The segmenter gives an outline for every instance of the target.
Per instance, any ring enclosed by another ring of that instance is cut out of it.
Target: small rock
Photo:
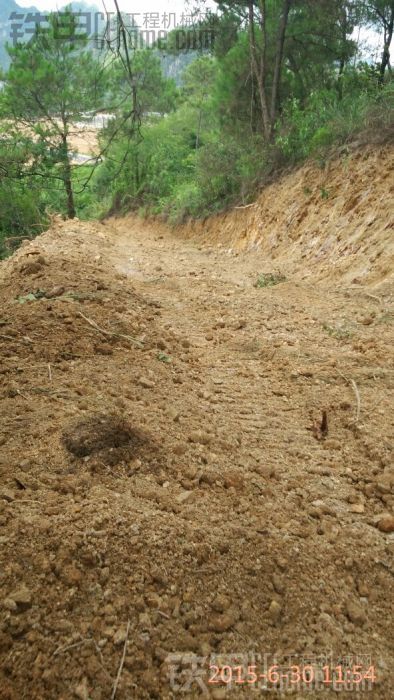
[[[81,700],[89,700],[89,695],[87,678],[85,676],[80,683],[75,687],[74,692],[75,696]]]
[[[100,354],[106,356],[112,355],[113,351],[112,347],[108,344],[102,343],[94,345],[94,350],[96,354]]]
[[[364,513],[365,509],[365,508],[364,504],[360,503],[354,503],[356,504],[352,504],[350,510],[353,513],[360,514]]]
[[[168,407],[167,411],[167,415],[175,422],[179,422],[180,416],[180,414],[178,410],[173,407]]]
[[[227,597],[222,594],[218,594],[214,599],[211,605],[212,605],[213,610],[214,610],[219,613],[222,613],[230,607],[230,601]]]
[[[348,600],[346,604],[346,613],[350,621],[357,625],[363,625],[366,621],[366,615],[364,610],[357,602],[352,600]]]
[[[82,579],[82,573],[74,564],[70,564],[65,566],[63,570],[60,572],[60,576],[63,581],[68,585],[73,586],[78,586]]]
[[[64,295],[65,289],[63,286],[54,286],[50,291],[45,294],[46,298],[50,299]]]
[[[387,494],[391,493],[392,489],[392,484],[393,480],[391,474],[387,473],[380,476],[377,480],[376,485],[377,489],[380,493]]]
[[[100,579],[101,583],[106,583],[108,580],[110,575],[110,571],[109,567],[103,567],[100,572]]]
[[[282,594],[284,591],[284,584],[280,577],[276,574],[275,573],[272,577],[272,581],[274,588],[274,589],[278,594]]]
[[[140,377],[139,382],[140,385],[145,388],[153,388],[155,385],[155,383],[151,380],[145,377]]]
[[[7,501],[7,502],[11,502],[15,500],[15,496],[13,492],[11,490],[7,489],[3,489],[0,494],[1,498]]]
[[[234,327],[235,330],[240,330],[246,327],[247,323],[245,319],[240,319],[235,322]]]
[[[13,599],[9,598],[5,598],[3,601],[3,607],[7,610],[14,612],[17,610],[17,605],[15,601]]]
[[[268,611],[268,614],[272,623],[276,625],[279,620],[281,615],[282,610],[282,606],[277,601],[273,599],[270,604]]]
[[[196,393],[198,393],[198,397],[203,399],[208,401],[211,396],[211,394],[205,390],[200,390]]]
[[[188,500],[190,500],[194,493],[194,491],[183,491],[183,492],[179,494],[176,498],[176,502],[180,504],[184,503]]]
[[[377,523],[377,527],[381,532],[388,533],[394,532],[394,516],[389,514],[384,514],[379,520]]]
[[[370,594],[371,593],[369,588],[365,582],[358,579],[357,584],[357,589],[360,596],[360,597],[364,597],[368,598]]]
[[[127,637],[127,632],[126,628],[122,627],[116,631],[116,632],[113,637],[113,641],[115,645],[119,645],[124,643]]]
[[[143,612],[139,614],[139,624],[145,629],[149,629],[151,626],[151,620],[149,615],[147,612]]]
[[[244,479],[242,473],[232,470],[234,471],[227,471],[224,475],[224,484],[227,489],[232,487],[238,490],[242,489],[244,485]]]
[[[215,632],[220,633],[227,631],[233,627],[236,622],[235,616],[229,613],[223,613],[225,614],[213,616],[210,621],[210,629]]]
[[[280,555],[279,554],[276,558],[276,562],[278,566],[282,571],[286,570],[288,566],[288,562],[285,558]]]
[[[148,607],[156,609],[160,609],[160,608],[162,604],[162,599],[158,594],[153,591],[146,593],[145,600],[147,606],[148,604]]]
[[[28,588],[24,584],[22,586],[9,594],[8,599],[12,601],[16,604],[18,610],[22,610],[30,608],[32,603],[32,595]]]
[[[219,480],[220,480],[220,476],[216,471],[210,470],[212,471],[206,471],[201,474],[200,480],[203,484],[204,483],[208,484],[212,486],[213,485]]]

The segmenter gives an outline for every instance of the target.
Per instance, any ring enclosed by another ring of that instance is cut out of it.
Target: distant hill
[[[12,43],[12,24],[18,22],[18,20],[10,20],[10,16],[14,12],[26,17],[30,13],[37,13],[43,15],[48,13],[40,12],[35,6],[27,7],[21,7],[13,0],[0,0],[0,68],[6,70],[9,65],[9,59],[6,47],[6,43]],[[94,15],[99,10],[97,6],[93,4],[88,4],[82,1],[77,1],[70,3],[65,2],[63,6],[64,7],[70,4],[75,12],[89,12]],[[25,24],[25,29],[29,29],[33,28],[33,23]],[[32,36],[27,32],[22,40],[28,40]]]
[[[5,69],[9,66],[9,60],[6,48],[6,43],[11,43],[11,23],[9,19],[11,14],[14,12],[22,13],[24,14],[30,12],[38,12],[37,8],[33,7],[27,8],[20,8],[14,0],[1,0],[0,9],[0,68]]]
[[[33,10],[37,11],[36,8],[20,8],[14,0],[2,0],[0,8],[0,22],[4,22],[8,20],[9,17],[12,12],[21,12],[25,13]]]
[[[195,50],[176,54],[167,54],[157,51],[157,54],[160,59],[162,71],[165,77],[173,79],[178,87],[182,84],[182,74],[189,64],[197,58],[200,54]]]
[[[40,11],[36,7],[32,6],[27,8],[22,8],[13,0],[0,0],[0,69],[7,70],[10,61],[6,48],[7,43],[12,44],[12,22],[18,23],[18,20],[10,20],[10,16],[14,12],[19,14],[26,18],[29,13],[48,14]],[[183,71],[191,61],[197,57],[197,52],[192,51],[175,55],[156,51],[159,57],[161,62],[163,72],[166,77],[173,78],[178,86],[181,82],[181,76]],[[71,3],[64,2],[63,8],[70,3],[74,12],[81,12],[85,13],[89,12],[93,15],[97,12],[102,11],[95,5],[78,0]],[[31,36],[31,33],[26,32],[23,40],[28,41]],[[25,24],[25,29],[33,29],[33,23]],[[94,32],[94,24],[92,21],[92,32]]]

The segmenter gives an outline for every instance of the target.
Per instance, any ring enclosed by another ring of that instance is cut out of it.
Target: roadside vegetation
[[[359,139],[390,138],[393,124],[393,86],[390,63],[394,10],[391,0],[271,0],[252,2],[218,2],[217,11],[197,28],[211,37],[209,47],[196,48],[194,60],[183,71],[180,87],[162,73],[159,47],[134,48],[121,14],[117,19],[118,42],[104,42],[103,51],[93,51],[71,11],[51,15],[48,28],[38,28],[30,42],[9,49],[11,63],[0,98],[0,255],[6,255],[18,242],[43,230],[52,211],[70,217],[90,218],[134,210],[143,215],[158,215],[175,224],[189,217],[204,217],[234,204],[249,204],[263,185],[281,170],[314,156],[324,163],[330,149]],[[81,122],[104,110],[114,115],[99,135],[99,157],[81,166],[73,162],[70,143]],[[357,40],[362,28],[380,37],[382,48],[372,61]],[[174,34],[169,37],[166,60],[180,51]]]

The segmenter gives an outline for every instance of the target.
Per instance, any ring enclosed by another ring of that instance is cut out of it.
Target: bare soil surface
[[[386,700],[393,696],[393,410],[393,290],[387,275],[372,286],[314,279],[311,260],[307,281],[287,262],[278,273],[273,261],[257,251],[234,253],[216,245],[182,239],[161,226],[130,219],[103,223],[59,222],[0,266],[1,423],[0,428],[0,696],[6,700],[88,700],[199,697],[204,691],[211,698],[274,696],[285,691],[262,690],[260,684],[209,685],[208,664],[235,665],[238,658],[269,655],[268,666],[312,663],[317,677],[328,654],[334,663],[375,667],[376,678],[365,697]],[[361,697],[354,678],[349,688],[286,683],[292,697]],[[190,681],[191,653],[203,667]]]

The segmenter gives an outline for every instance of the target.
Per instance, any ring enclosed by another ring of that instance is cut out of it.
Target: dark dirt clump
[[[67,429],[63,435],[63,444],[69,452],[78,457],[83,457],[94,454],[113,448],[128,447],[130,452],[136,451],[145,441],[146,439],[140,431],[132,427],[131,424],[119,416],[115,416],[97,415],[78,422]]]

